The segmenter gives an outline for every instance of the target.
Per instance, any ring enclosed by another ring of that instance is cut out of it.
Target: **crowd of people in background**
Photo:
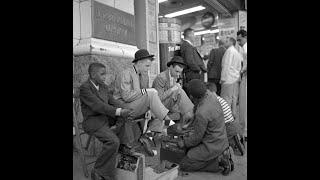
[[[186,83],[192,79],[199,79],[203,81],[207,84],[214,84],[217,88],[216,94],[220,96],[228,103],[232,110],[233,115],[240,126],[239,129],[240,138],[242,143],[247,139],[247,67],[247,31],[243,29],[238,31],[236,39],[233,37],[228,37],[224,39],[217,40],[218,48],[213,48],[208,55],[204,55],[204,58],[199,58],[200,54],[193,45],[193,43],[195,38],[193,29],[188,28],[183,32],[184,38],[181,44],[181,55],[188,67],[185,71],[185,81]]]
[[[84,118],[83,127],[85,132],[94,136],[103,143],[102,151],[97,159],[91,175],[91,179],[115,179],[116,152],[120,151],[124,153],[131,153],[137,141],[143,145],[148,155],[153,156],[153,152],[150,148],[147,132],[155,132],[162,133],[167,126],[163,122],[172,122],[170,112],[180,112],[182,122],[190,122],[185,124],[180,122],[179,130],[190,126],[194,127],[194,134],[178,140],[178,146],[187,150],[186,156],[182,160],[180,166],[182,171],[203,171],[216,172],[221,171],[225,175],[232,171],[234,167],[229,147],[234,148],[232,138],[238,136],[243,144],[246,140],[247,122],[246,102],[247,86],[247,34],[245,30],[237,31],[237,39],[230,37],[218,41],[219,48],[213,49],[208,56],[208,61],[206,62],[193,44],[195,36],[193,30],[189,28],[184,31],[184,39],[181,43],[180,53],[167,63],[168,69],[157,76],[154,81],[152,87],[149,87],[148,71],[154,58],[147,50],[141,49],[136,52],[131,67],[117,74],[115,82],[115,92],[110,92],[104,82],[106,78],[106,67],[100,63],[91,63],[88,70],[89,76],[87,81],[81,85],[80,92],[81,110]],[[150,111],[154,118],[152,123],[145,122],[136,123],[130,120],[146,115]],[[145,123],[147,124],[149,130],[143,131]],[[236,50],[237,41],[241,48]],[[239,131],[234,123],[239,123]],[[182,86],[179,80],[182,76]]]

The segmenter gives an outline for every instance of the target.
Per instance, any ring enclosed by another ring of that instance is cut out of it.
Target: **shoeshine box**
[[[145,177],[145,157],[143,154],[134,152],[132,156],[119,153],[117,156],[116,165],[116,180],[147,180]],[[130,160],[132,163],[123,163],[123,159],[130,159]],[[131,167],[128,168],[129,164],[130,164]]]

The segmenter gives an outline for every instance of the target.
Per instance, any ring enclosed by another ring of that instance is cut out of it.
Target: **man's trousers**
[[[239,118],[238,114],[238,110],[237,106],[239,94],[239,83],[237,80],[236,82],[229,84],[227,84],[225,83],[221,85],[221,96],[228,104],[231,108],[233,116],[234,116],[235,120],[238,120]]]
[[[134,101],[129,103],[125,103],[124,105],[126,108],[133,109],[135,118],[145,114],[148,110],[152,110],[151,111],[156,117],[156,118],[162,122],[162,121],[168,113],[169,111],[162,103],[158,95],[158,93],[155,89],[151,88],[152,89],[147,89],[147,93],[138,99]],[[142,128],[143,130],[144,122],[141,123]],[[158,127],[161,128],[163,127]]]
[[[216,85],[217,89],[216,94],[220,96],[221,94],[221,88],[220,79],[210,78],[208,79],[208,83],[214,83]]]
[[[241,126],[241,129],[242,135],[247,136],[247,75],[245,74],[242,78],[240,83],[239,104],[239,122]]]
[[[105,125],[93,133],[93,134],[99,141],[103,143],[101,152],[100,153],[95,163],[94,167],[97,173],[102,176],[106,179],[109,180],[113,180],[115,176],[116,157],[119,147],[120,144],[119,139],[113,131],[109,128],[108,123],[105,124]]]
[[[191,172],[197,171],[206,172],[218,172],[222,169],[219,166],[219,157],[212,159],[208,161],[201,161],[192,159],[187,156],[186,156],[181,160],[180,165],[180,167],[182,171]]]
[[[193,112],[194,105],[187,95],[185,91],[181,88],[179,88],[179,89],[172,93],[167,99],[163,101],[164,106],[170,110],[170,112],[178,112],[182,114],[183,115],[189,112]]]

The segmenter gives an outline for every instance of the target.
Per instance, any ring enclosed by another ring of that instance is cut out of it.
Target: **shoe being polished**
[[[119,149],[119,151],[117,152],[128,155],[133,155],[134,151],[133,147],[130,146],[126,144],[120,144]]]
[[[144,135],[142,135],[139,140],[142,144],[145,151],[149,156],[154,156],[154,152],[152,150],[151,146],[149,142],[149,139]]]

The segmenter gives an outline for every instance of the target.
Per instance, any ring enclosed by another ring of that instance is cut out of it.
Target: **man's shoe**
[[[221,156],[220,163],[219,161],[219,166],[223,167],[222,168],[222,174],[225,175],[229,175],[230,172],[234,170],[234,163],[233,163],[229,149],[229,148],[223,152]]]
[[[246,138],[244,136],[240,136],[240,141],[244,148],[245,148],[245,144]]]
[[[238,136],[234,136],[232,139],[232,147],[234,151],[235,154],[240,154],[240,156],[243,156],[245,152],[243,142],[242,144],[241,140],[239,140]]]
[[[131,146],[124,144],[120,144],[119,149],[119,151],[117,152],[128,155],[133,155],[134,150],[133,149]]]
[[[97,173],[95,169],[94,168],[91,172],[91,180],[107,180],[102,176],[101,176]]]
[[[146,137],[142,136],[141,136],[139,140],[142,144],[145,151],[149,156],[154,156],[154,154],[151,148],[151,146],[148,139]]]

